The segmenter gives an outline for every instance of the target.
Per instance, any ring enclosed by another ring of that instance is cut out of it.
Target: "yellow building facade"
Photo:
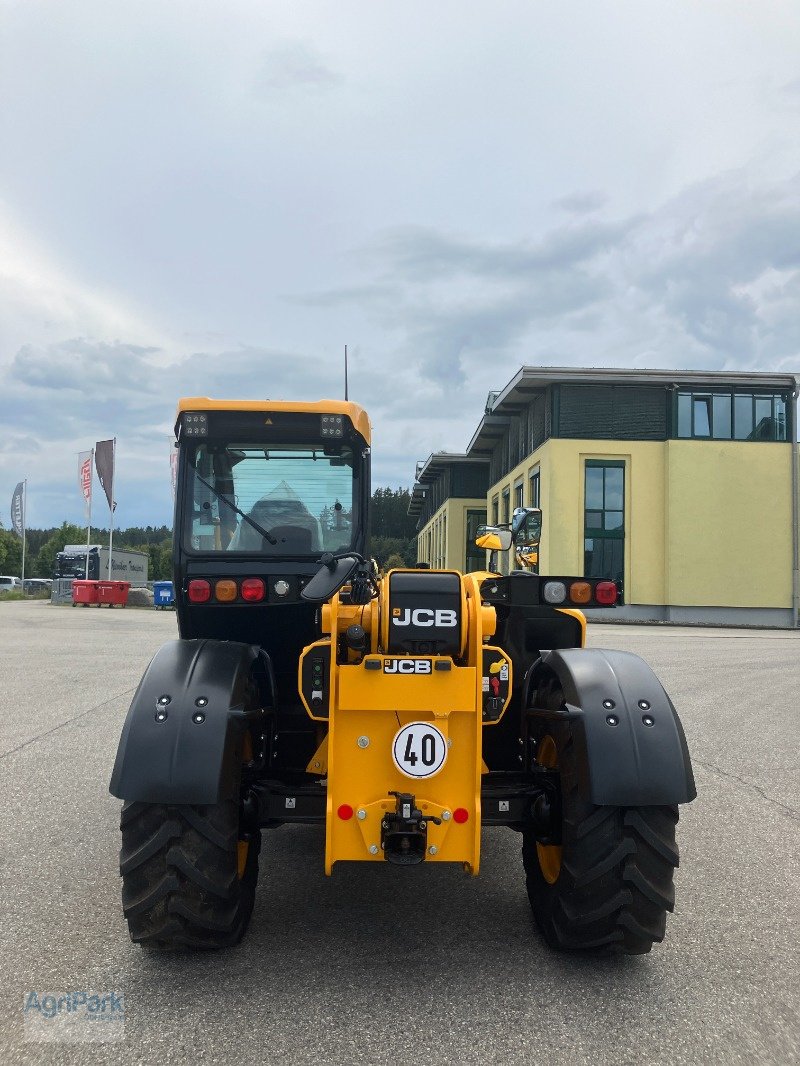
[[[539,570],[542,574],[604,576],[617,580],[625,603],[612,614],[618,619],[789,626],[798,624],[798,455],[794,414],[798,379],[789,375],[680,373],[660,371],[592,371],[523,368],[503,392],[490,394],[485,415],[464,456],[489,460],[489,482],[485,503],[489,522],[507,523],[517,506],[541,506],[543,515]],[[457,565],[458,538],[438,557],[447,566]],[[450,521],[446,500],[438,506],[443,520]],[[508,569],[508,555],[503,555],[500,568]]]

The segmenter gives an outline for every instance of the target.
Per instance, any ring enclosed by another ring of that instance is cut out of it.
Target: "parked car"
[[[15,592],[23,592],[22,580],[19,577],[0,575],[0,593]]]
[[[26,594],[33,595],[44,593],[50,593],[52,586],[52,579],[30,578],[24,580],[24,590]]]

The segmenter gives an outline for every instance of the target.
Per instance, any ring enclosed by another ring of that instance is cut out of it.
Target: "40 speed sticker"
[[[447,740],[437,727],[427,722],[412,722],[401,728],[394,738],[392,749],[393,760],[397,768],[406,776],[417,779],[431,777],[440,771],[447,759]]]

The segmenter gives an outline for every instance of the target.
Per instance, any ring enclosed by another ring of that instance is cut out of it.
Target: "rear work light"
[[[217,580],[215,587],[215,596],[218,602],[231,602],[237,598],[238,594],[238,587],[235,581],[227,579]]]
[[[322,415],[320,429],[322,437],[331,437],[342,438],[344,435],[344,420],[342,415]]]
[[[208,416],[204,413],[185,413],[183,417],[182,428],[184,435],[188,437],[203,437],[207,436],[208,430]]]
[[[598,604],[607,605],[615,605],[618,595],[618,591],[615,583],[611,581],[599,581],[595,588],[595,598]]]
[[[241,595],[244,600],[250,602],[258,602],[264,599],[265,595],[265,585],[263,580],[259,578],[249,578],[243,580],[241,586]]]
[[[203,603],[208,602],[211,596],[211,586],[208,581],[200,579],[196,579],[189,582],[188,589],[188,598],[191,603]]]

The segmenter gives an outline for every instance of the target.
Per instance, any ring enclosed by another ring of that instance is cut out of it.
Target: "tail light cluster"
[[[222,603],[230,603],[240,599],[246,602],[263,602],[266,597],[266,586],[264,580],[260,578],[245,578],[240,581],[229,579],[222,579],[211,581],[204,579],[194,579],[189,582],[187,590],[188,600],[192,603],[198,604],[211,602]],[[288,583],[282,582],[285,586],[288,593]]]
[[[544,579],[540,590],[542,602],[555,606],[569,605],[582,606],[615,606],[618,596],[618,590],[615,582],[608,580],[593,581],[584,579]]]

